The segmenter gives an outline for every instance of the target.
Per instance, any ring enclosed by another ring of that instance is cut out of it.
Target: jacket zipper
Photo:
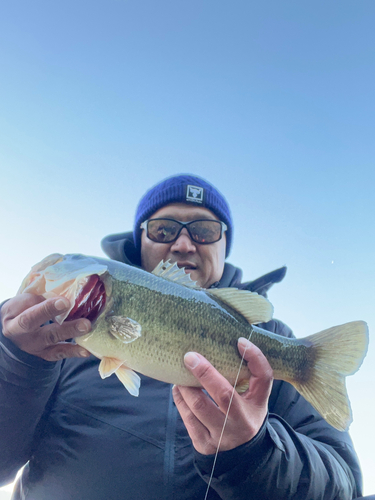
[[[170,386],[169,398],[167,415],[166,434],[166,438],[164,458],[164,485],[165,491],[164,500],[173,500],[174,482],[175,450],[176,425],[177,423],[177,409],[174,403],[172,393],[172,386]]]

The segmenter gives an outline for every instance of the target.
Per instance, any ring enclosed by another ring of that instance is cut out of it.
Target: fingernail
[[[80,350],[79,353],[80,356],[83,357],[89,357],[91,355],[90,352],[89,352],[85,350]]]
[[[238,340],[238,344],[241,344],[242,347],[246,349],[249,349],[251,346],[251,342],[247,339],[243,337],[240,337]]]
[[[200,359],[196,353],[192,352],[187,352],[184,357],[184,361],[187,366],[192,369],[196,368],[200,362]]]
[[[88,332],[89,328],[88,324],[84,321],[80,321],[76,324],[76,328],[79,332],[83,333]]]
[[[66,300],[62,299],[58,299],[54,304],[55,308],[59,311],[61,311],[68,308],[69,306]]]

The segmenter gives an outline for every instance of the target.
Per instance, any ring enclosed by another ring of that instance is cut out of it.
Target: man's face
[[[191,279],[203,288],[207,288],[220,279],[223,272],[226,249],[226,238],[224,233],[222,238],[217,242],[206,245],[202,245],[192,241],[186,228],[183,228],[178,238],[174,242],[168,243],[158,243],[153,241],[148,238],[145,230],[142,231],[141,242],[141,256],[142,268],[150,272],[158,265],[161,260],[167,261],[169,259],[172,263],[177,262],[178,267],[184,267],[186,272],[190,274]],[[219,220],[211,210],[201,207],[192,206],[182,203],[177,203],[164,206],[148,218],[159,218],[164,217],[186,222],[199,219],[208,219]]]

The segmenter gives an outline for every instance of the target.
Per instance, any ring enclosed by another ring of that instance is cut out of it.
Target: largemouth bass
[[[246,390],[251,373],[238,352],[237,341],[240,336],[247,338],[261,349],[273,369],[275,378],[291,383],[302,396],[310,402],[329,424],[340,430],[346,430],[351,421],[351,410],[345,386],[345,377],[357,371],[366,353],[368,344],[368,330],[365,322],[357,321],[331,328],[302,339],[291,339],[270,332],[253,325],[271,320],[273,308],[268,299],[251,292],[229,288],[203,290],[198,287],[183,270],[172,264],[161,262],[152,273],[114,261],[75,254],[68,255],[52,254],[34,266],[24,280],[18,293],[33,293],[46,297],[65,296],[71,303],[70,311],[56,317],[57,323],[80,318],[88,318],[92,323],[92,331],[84,336],[77,338],[76,342],[101,359],[99,370],[102,379],[115,373],[131,395],[138,396],[141,379],[136,372],[172,384],[198,387],[199,383],[185,367],[183,359],[186,352],[195,351],[205,356],[233,386],[237,378],[237,391]]]

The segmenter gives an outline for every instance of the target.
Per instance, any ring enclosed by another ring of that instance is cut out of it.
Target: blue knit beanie
[[[150,189],[142,198],[139,203],[136,211],[133,235],[136,248],[139,252],[141,245],[141,232],[140,225],[159,209],[171,203],[182,203],[191,204],[204,207],[209,209],[222,221],[226,224],[228,228],[226,232],[226,257],[230,252],[232,239],[233,225],[229,206],[223,195],[212,185],[203,179],[199,177],[187,174],[182,174],[165,179]]]

